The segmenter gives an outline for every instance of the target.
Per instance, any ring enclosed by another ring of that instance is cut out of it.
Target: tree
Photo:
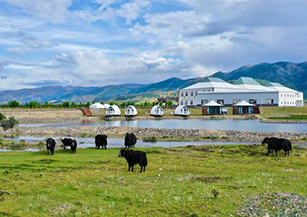
[[[166,106],[170,108],[173,106],[173,105],[172,101],[166,101]]]
[[[127,107],[127,103],[126,102],[122,102],[122,106],[121,104],[122,108],[126,108]]]
[[[29,104],[29,108],[39,108],[40,107],[40,103],[35,101],[31,101]]]
[[[8,102],[8,106],[11,108],[17,108],[21,105],[20,104],[18,101],[14,100],[15,101]]]
[[[72,109],[73,108],[77,108],[78,106],[76,102],[72,101],[71,104]]]
[[[62,103],[62,107],[65,108],[69,108],[70,107],[70,103],[67,101],[66,101]]]

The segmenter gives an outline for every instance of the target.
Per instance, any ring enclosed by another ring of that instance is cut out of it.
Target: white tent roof
[[[242,101],[234,105],[235,106],[254,106],[254,105],[249,103],[244,100],[242,100]]]
[[[90,106],[91,109],[96,108],[103,108],[103,105],[100,103],[95,103],[91,105]]]
[[[110,105],[109,104],[105,104],[104,103],[103,108],[107,108],[106,109],[110,107]]]
[[[205,106],[222,106],[222,105],[218,103],[213,100],[211,100],[211,101],[204,105]]]
[[[187,107],[188,106],[183,105],[179,105],[181,106],[177,106],[175,110],[175,115],[190,115],[190,111],[189,110]],[[185,109],[186,112],[184,112]]]
[[[157,105],[153,107],[152,108],[150,114],[153,115],[163,115],[163,111],[162,107],[161,107]],[[158,113],[156,112],[160,110],[160,111],[162,112]]]
[[[103,108],[101,109],[105,108],[109,108],[111,106],[109,104],[105,104],[103,105],[100,103],[95,103],[91,105],[90,106],[91,109]]]
[[[121,115],[121,112],[118,106],[117,105],[113,105],[109,107],[106,111],[106,115]]]
[[[137,115],[137,110],[134,106],[130,105],[126,108],[125,113],[125,115]],[[128,112],[131,111],[133,112]]]

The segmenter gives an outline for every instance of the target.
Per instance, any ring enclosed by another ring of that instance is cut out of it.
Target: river
[[[300,132],[307,133],[307,123],[294,124],[296,123],[265,123],[261,122],[257,119],[249,120],[220,119],[209,120],[207,119],[163,119],[161,120],[133,120],[125,121],[119,120],[103,121],[91,120],[76,122],[59,123],[47,124],[38,124],[18,125],[21,127],[65,127],[88,126],[121,126],[138,127],[151,128],[174,129],[200,129],[223,130],[253,131],[256,132]]]

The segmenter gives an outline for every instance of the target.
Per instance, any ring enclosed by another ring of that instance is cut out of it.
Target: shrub
[[[143,141],[146,142],[157,142],[157,138],[154,136],[149,137],[151,136],[147,137],[143,137]]]
[[[14,127],[14,126],[19,124],[19,122],[13,117],[11,117],[7,120],[3,120],[1,124],[1,125],[5,131],[6,130],[7,130]]]
[[[0,122],[4,120],[5,119],[7,118],[0,112]]]
[[[25,149],[26,145],[21,143],[12,143],[9,147],[10,149],[15,150],[21,150]]]

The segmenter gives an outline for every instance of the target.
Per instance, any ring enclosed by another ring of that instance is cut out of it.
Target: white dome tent
[[[175,110],[175,115],[180,116],[189,116],[190,114],[190,112],[188,108],[186,107],[188,106],[182,105],[178,106],[177,106]]]
[[[106,116],[120,116],[121,114],[121,112],[118,106],[116,105],[111,105],[106,111]]]
[[[125,112],[125,116],[128,117],[138,116],[137,115],[137,110],[134,106],[130,105],[126,108]]]
[[[164,115],[163,110],[161,106],[155,105],[157,106],[154,106],[151,110],[150,115],[153,116],[158,117],[162,117]]]

